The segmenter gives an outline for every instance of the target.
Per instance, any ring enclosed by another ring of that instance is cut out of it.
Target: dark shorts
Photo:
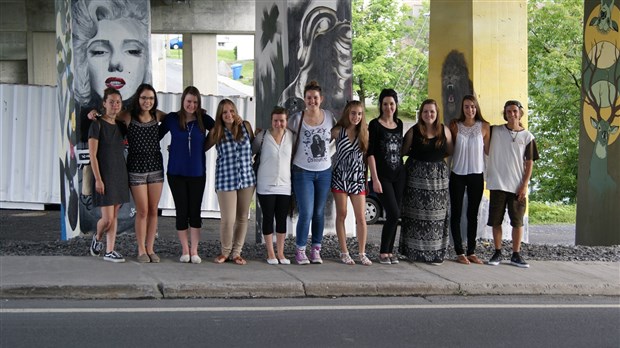
[[[129,182],[130,186],[134,186],[151,184],[156,183],[164,183],[163,169],[158,171],[151,172],[145,173],[129,173]]]
[[[511,226],[514,227],[523,227],[523,219],[526,209],[526,202],[519,202],[516,194],[508,192],[496,190],[491,190],[490,195],[489,212],[487,226],[498,226],[502,224],[504,214],[507,208]]]

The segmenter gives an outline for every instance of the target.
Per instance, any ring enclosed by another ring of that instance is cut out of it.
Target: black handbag
[[[254,160],[252,164],[252,168],[253,168],[255,174],[257,175],[260,164],[260,158],[262,150],[262,147],[266,133],[267,129],[263,131],[263,136],[261,139],[261,141],[258,152],[254,155]]]

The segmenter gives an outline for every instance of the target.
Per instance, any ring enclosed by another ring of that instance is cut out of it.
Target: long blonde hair
[[[230,130],[232,134],[235,141],[239,141],[243,139],[243,132],[240,126],[243,126],[243,120],[240,116],[237,111],[236,105],[229,99],[224,99],[219,102],[216,113],[215,124],[212,131],[214,133],[213,138],[216,143],[222,142],[225,138],[225,127],[224,122],[222,117],[223,111],[225,105],[230,105],[233,109],[235,114],[232,129]]]
[[[342,113],[341,117],[335,126],[340,126],[346,130],[351,124],[349,116],[352,108],[356,107],[360,107],[362,110],[362,118],[360,122],[355,126],[356,133],[359,143],[360,148],[363,153],[367,152],[369,139],[368,132],[368,127],[366,122],[365,115],[364,107],[360,101],[349,101],[346,106]]]

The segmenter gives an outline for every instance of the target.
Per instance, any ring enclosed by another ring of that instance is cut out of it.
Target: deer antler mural
[[[582,79],[582,92],[584,96],[584,102],[594,111],[595,115],[589,115],[589,123],[596,131],[596,136],[594,142],[594,148],[590,163],[590,174],[588,182],[591,188],[595,189],[599,194],[608,190],[616,190],[617,184],[608,172],[608,148],[610,137],[618,132],[619,127],[613,124],[616,118],[620,118],[620,103],[618,99],[618,88],[620,80],[619,64],[612,64],[613,68],[608,69],[606,76],[612,76],[611,80],[603,79],[595,82],[596,76],[602,76],[599,64],[605,44],[614,46],[608,42],[603,42],[599,45],[595,41],[587,65],[583,72]],[[602,110],[609,107],[610,111],[608,118],[602,117]],[[616,63],[620,55],[617,48],[613,46]]]

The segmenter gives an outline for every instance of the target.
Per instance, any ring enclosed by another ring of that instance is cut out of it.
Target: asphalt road
[[[90,347],[119,346],[152,347],[189,346],[241,346],[352,347],[403,346],[473,347],[618,347],[620,343],[620,307],[615,298],[596,297],[458,297],[365,298],[249,300],[91,301],[4,301],[1,310],[1,332],[0,347],[64,346],[86,346]]]

